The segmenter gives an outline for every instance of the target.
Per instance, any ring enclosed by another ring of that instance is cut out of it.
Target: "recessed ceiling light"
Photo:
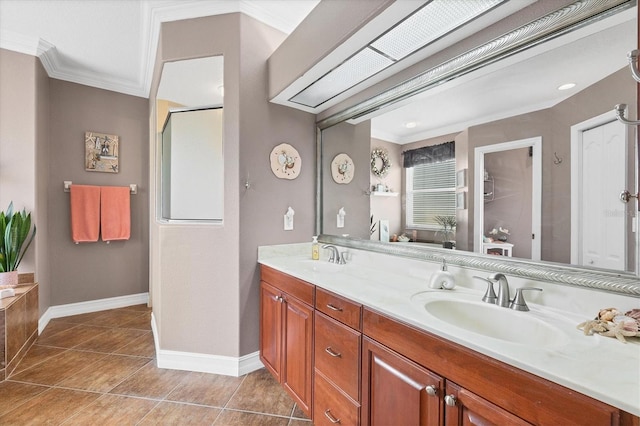
[[[566,90],[568,90],[575,87],[576,85],[576,83],[567,83],[558,87],[557,89],[561,91]]]
[[[411,129],[409,128],[414,128],[416,127],[418,123],[414,121],[409,122],[405,123],[405,127]]]

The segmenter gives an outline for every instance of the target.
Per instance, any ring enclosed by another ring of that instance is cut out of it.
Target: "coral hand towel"
[[[80,185],[70,185],[71,229],[72,239],[75,243],[84,242],[94,242],[98,241],[100,225],[100,187],[96,186]]]
[[[101,237],[103,241],[126,240],[130,238],[130,187],[116,187],[106,186],[101,188]]]

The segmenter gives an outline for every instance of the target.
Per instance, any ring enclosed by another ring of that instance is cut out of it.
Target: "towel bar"
[[[72,181],[63,181],[64,183],[64,192],[70,192],[70,188],[72,184]],[[130,193],[134,195],[137,194],[137,184],[129,184],[130,192]]]

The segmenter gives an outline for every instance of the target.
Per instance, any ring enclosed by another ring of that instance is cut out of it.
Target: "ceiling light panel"
[[[342,63],[292,97],[288,101],[312,108],[315,108],[348,90],[402,59],[453,31],[507,0],[432,0]]]
[[[369,48],[363,49],[318,80],[289,100],[290,101],[314,108],[337,95],[357,84],[366,78],[377,73],[392,64],[393,61]]]
[[[396,60],[403,58],[445,35],[504,1],[505,0],[433,0],[376,40],[370,46]]]

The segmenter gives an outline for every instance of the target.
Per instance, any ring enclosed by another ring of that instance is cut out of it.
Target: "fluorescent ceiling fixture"
[[[558,87],[557,89],[561,91],[568,90],[574,88],[576,85],[576,83],[567,83]]]
[[[364,48],[346,61],[315,82],[290,100],[294,102],[313,107],[319,105],[334,96],[354,86],[363,80],[362,75],[370,76],[375,74],[384,69],[394,62],[369,48]]]
[[[399,60],[413,53],[431,42],[436,40],[488,10],[502,1],[500,0],[434,0],[419,10],[373,42],[372,47],[395,60]]]
[[[338,66],[292,97],[289,101],[314,108],[340,94],[455,30],[506,0],[433,0],[409,16]]]

